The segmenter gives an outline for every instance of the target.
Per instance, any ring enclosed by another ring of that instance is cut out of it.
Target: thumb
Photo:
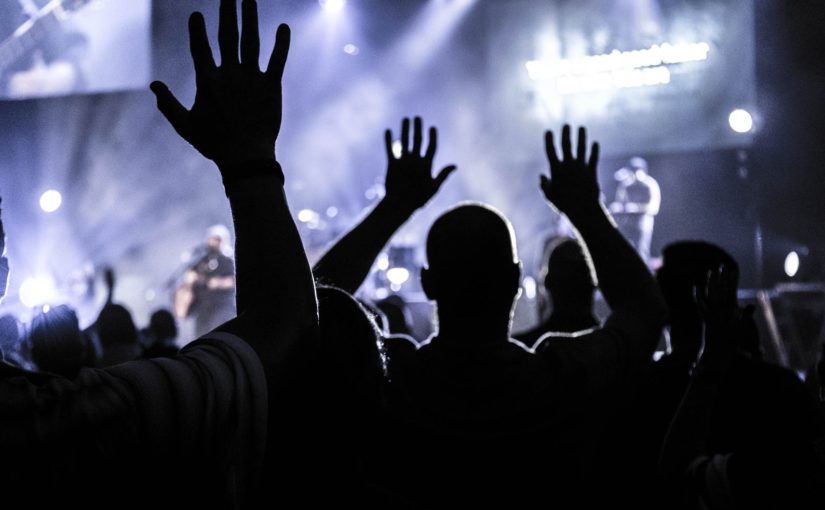
[[[435,178],[436,189],[440,188],[441,186],[452,173],[457,170],[457,165],[449,165],[441,170]]]
[[[150,86],[151,91],[155,94],[157,102],[157,107],[171,125],[179,135],[188,140],[190,131],[189,118],[189,112],[177,99],[171,92],[166,84],[160,81],[154,81]]]

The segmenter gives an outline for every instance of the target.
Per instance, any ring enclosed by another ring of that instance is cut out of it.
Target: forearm
[[[290,214],[282,185],[276,177],[262,176],[235,181],[228,193],[236,234],[236,299],[239,314],[256,310],[268,310],[275,320],[288,321],[297,326],[315,324],[317,320],[317,309],[313,279],[298,232]]]
[[[677,485],[681,483],[691,463],[700,456],[707,454],[706,442],[710,428],[711,413],[718,391],[718,383],[707,374],[698,374],[691,381],[685,394],[674,416],[667,433],[660,452],[659,467],[660,472],[668,482]]]
[[[408,220],[413,214],[382,199],[360,223],[341,238],[330,248],[316,264],[313,271],[318,282],[335,286],[352,294],[356,292],[366,278],[376,258],[395,232]]]
[[[568,214],[586,248],[595,269],[601,292],[613,312],[620,311],[650,318],[659,327],[664,324],[666,313],[666,306],[660,294],[656,283],[648,269],[634,249],[614,226],[601,204],[596,202],[582,206]]]

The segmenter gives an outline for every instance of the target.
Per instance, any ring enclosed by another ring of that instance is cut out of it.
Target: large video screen
[[[80,93],[103,92],[147,86],[150,76],[150,38],[151,0],[0,0],[0,99],[20,99]]]
[[[498,94],[519,96],[517,104],[504,98],[512,121],[524,123],[525,118],[550,127],[565,122],[588,125],[609,152],[654,152],[748,145],[750,135],[735,132],[728,121],[733,110],[752,108],[755,94],[753,6],[751,0],[615,0],[535,1],[517,0],[489,5],[497,28],[491,49],[497,76],[508,76]]]

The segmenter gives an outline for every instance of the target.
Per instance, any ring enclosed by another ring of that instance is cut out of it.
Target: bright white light
[[[388,270],[386,274],[389,281],[395,286],[399,286],[408,281],[410,277],[410,273],[408,269],[400,267],[395,267]]]
[[[377,261],[377,266],[379,270],[386,271],[389,267],[389,259],[387,254],[386,253],[382,253],[379,257]]]
[[[750,113],[743,109],[736,109],[729,114],[729,125],[736,133],[748,133],[753,127],[753,119]]]
[[[528,299],[533,299],[536,297],[537,287],[535,279],[530,276],[526,276],[523,281],[523,286],[525,293],[525,297]]]
[[[344,8],[346,4],[346,0],[319,0],[319,3],[324,10],[333,13],[340,12]]]
[[[54,190],[48,190],[41,195],[39,202],[41,209],[45,212],[50,213],[54,212],[59,209],[62,203],[62,196],[58,191]]]
[[[57,294],[56,284],[52,278],[47,276],[43,276],[35,278],[31,277],[26,279],[22,284],[19,291],[19,299],[24,306],[31,308],[44,305],[56,298]]]
[[[350,55],[354,56],[359,54],[360,50],[356,45],[352,44],[346,44],[343,49],[344,52]]]
[[[785,272],[788,277],[794,277],[798,272],[800,265],[800,258],[797,252],[792,251],[785,257],[784,268]]]
[[[317,218],[317,213],[310,209],[301,209],[298,214],[298,219],[300,222],[307,223],[312,221]]]
[[[393,154],[396,158],[400,158],[402,154],[402,145],[401,141],[397,140],[393,142],[392,146],[392,150]]]

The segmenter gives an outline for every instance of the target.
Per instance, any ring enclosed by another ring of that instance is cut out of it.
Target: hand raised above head
[[[437,129],[430,126],[428,143],[425,153],[421,154],[423,138],[422,118],[416,116],[413,123],[412,147],[410,147],[410,118],[403,118],[401,132],[401,155],[397,158],[393,151],[393,137],[390,129],[385,131],[385,147],[388,160],[388,164],[385,182],[386,192],[385,200],[389,201],[397,207],[405,209],[411,213],[423,206],[435,195],[447,178],[458,167],[450,165],[440,170],[436,176],[432,177],[432,168],[437,146]]]
[[[290,29],[285,23],[278,27],[275,45],[266,70],[261,72],[259,65],[259,41],[257,3],[253,0],[242,0],[242,32],[238,35],[237,0],[220,0],[219,34],[220,66],[216,65],[209,43],[203,16],[199,11],[192,14],[189,21],[190,47],[195,69],[197,90],[193,107],[188,110],[179,102],[164,83],[157,81],[150,86],[157,98],[158,107],[179,135],[195,147],[201,154],[217,163],[223,170],[250,161],[275,160],[275,144],[280,128],[282,112],[282,95],[281,82],[290,43]]]
[[[560,211],[567,214],[581,206],[598,204],[599,198],[599,188],[597,180],[597,167],[599,155],[599,144],[593,142],[589,159],[586,158],[587,144],[586,129],[580,126],[578,134],[578,144],[576,154],[572,154],[572,147],[569,125],[564,125],[562,132],[562,160],[558,157],[554,143],[554,136],[552,131],[546,131],[545,136],[545,147],[550,167],[550,176],[541,175],[541,188],[546,198]]]

